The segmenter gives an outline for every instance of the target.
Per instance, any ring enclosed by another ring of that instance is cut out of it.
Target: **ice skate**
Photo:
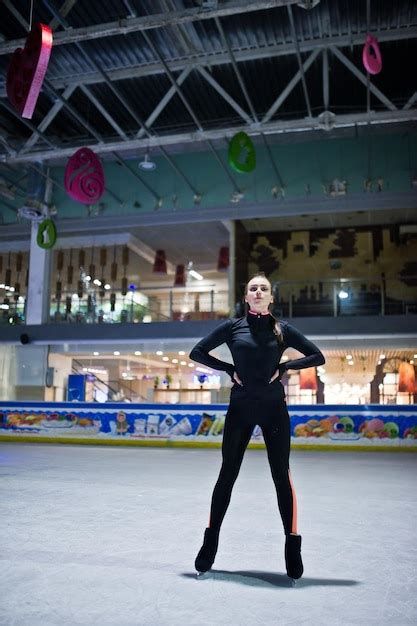
[[[204,535],[204,541],[195,561],[195,569],[201,574],[211,569],[213,563],[217,552],[219,535],[219,530],[210,528],[206,528]]]

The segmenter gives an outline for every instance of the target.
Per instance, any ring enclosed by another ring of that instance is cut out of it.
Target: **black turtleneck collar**
[[[271,329],[272,326],[271,321],[272,317],[270,314],[252,313],[248,311],[246,318],[248,322],[250,328],[256,331],[266,330]]]

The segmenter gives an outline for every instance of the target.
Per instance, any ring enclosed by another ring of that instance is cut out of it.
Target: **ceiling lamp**
[[[203,276],[194,270],[193,269],[189,271],[190,276],[198,280],[203,280]]]
[[[187,268],[189,276],[190,276],[198,280],[203,280],[203,276],[196,271],[194,270],[192,261],[189,261]]]
[[[185,272],[185,267],[182,263],[176,266],[176,268],[174,286],[177,287],[185,287],[186,283]]]
[[[155,258],[153,268],[153,273],[159,274],[164,275],[162,274],[167,274],[167,266],[165,250],[157,250],[155,256]]]
[[[150,153],[146,152],[143,161],[139,162],[138,166],[141,170],[146,171],[152,171],[156,169],[156,163],[150,160],[149,154]]]
[[[217,268],[218,271],[227,271],[229,266],[229,247],[225,246],[220,248],[219,252]]]

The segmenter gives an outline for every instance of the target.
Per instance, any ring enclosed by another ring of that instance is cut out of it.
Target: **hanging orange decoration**
[[[307,389],[317,391],[317,384],[316,367],[311,367],[313,368],[308,368],[300,370],[300,382],[299,380],[300,389],[306,390]]]
[[[400,363],[399,368],[398,391],[401,392],[414,393],[415,389],[415,375],[414,366],[406,361]]]

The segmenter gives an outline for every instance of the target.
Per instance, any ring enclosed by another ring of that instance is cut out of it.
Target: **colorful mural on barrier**
[[[227,405],[189,405],[66,403],[49,404],[45,403],[1,402],[0,407],[0,435],[27,435],[65,438],[114,439],[177,441],[221,441],[227,409]],[[292,444],[316,445],[385,446],[417,447],[417,406],[324,406],[288,406],[291,419]],[[262,430],[256,425],[251,441],[263,443]]]

